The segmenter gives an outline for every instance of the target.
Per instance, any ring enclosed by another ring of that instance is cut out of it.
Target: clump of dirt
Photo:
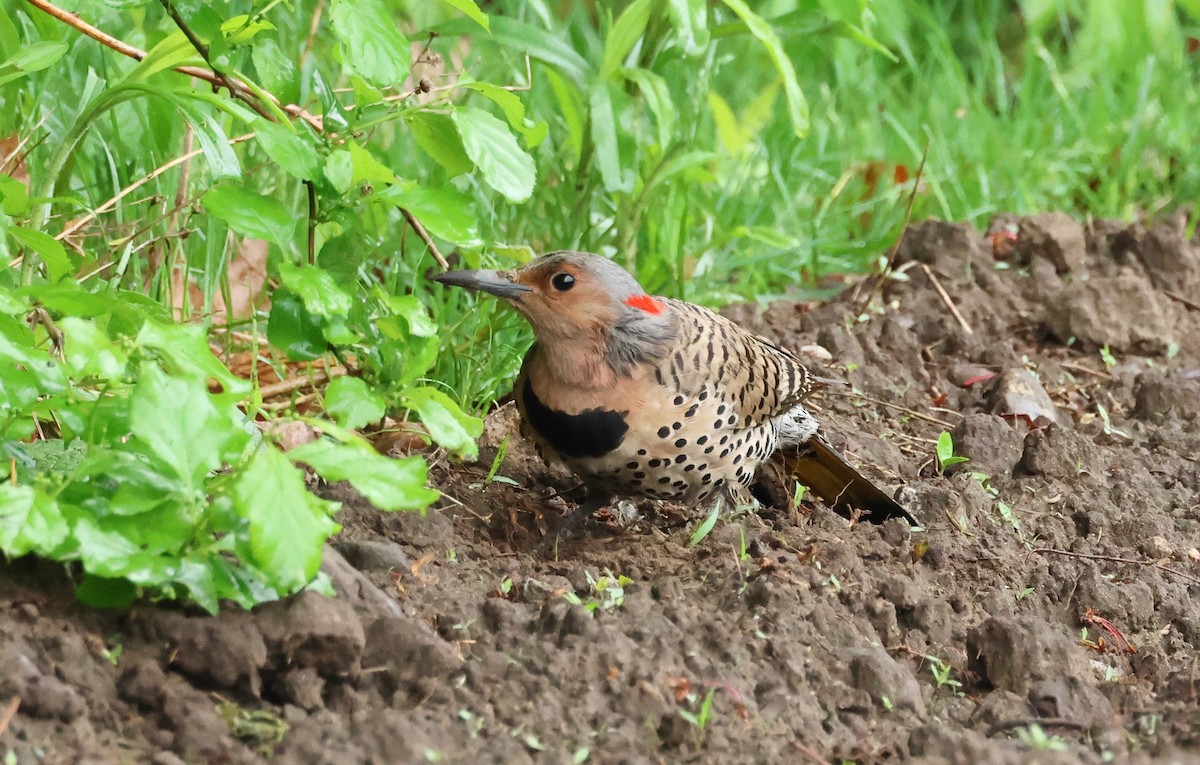
[[[515,437],[499,473],[512,481],[484,481],[491,458],[512,427],[511,406],[492,415],[481,465],[438,465],[434,475],[447,500],[426,516],[380,514],[338,485],[344,531],[328,551],[325,568],[340,598],[307,593],[245,613],[230,610],[213,618],[151,605],[113,614],[76,606],[62,570],[29,559],[8,564],[0,581],[0,746],[22,762],[417,762],[574,762],[1025,761],[1034,749],[1048,762],[1148,761],[1200,750],[1200,463],[1200,240],[1187,238],[1182,215],[1151,226],[1097,223],[1084,228],[1064,215],[998,220],[992,238],[965,226],[931,221],[912,226],[896,255],[896,274],[877,288],[868,282],[828,303],[730,307],[727,314],[791,348],[820,345],[836,360],[820,373],[846,380],[815,402],[830,439],[907,504],[925,526],[850,524],[823,507],[789,503],[723,518],[702,542],[688,544],[696,522],[686,508],[616,506],[553,558],[533,552],[547,524],[568,507],[571,477],[542,467]],[[941,471],[932,455],[943,430],[966,461]]]

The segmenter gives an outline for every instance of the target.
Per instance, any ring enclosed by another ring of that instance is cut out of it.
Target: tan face
[[[582,253],[561,253],[541,257],[515,271],[455,271],[432,277],[442,283],[484,291],[506,300],[526,317],[540,337],[580,339],[599,336],[623,314],[632,308],[647,310],[656,306],[631,276],[617,265],[599,256]]]

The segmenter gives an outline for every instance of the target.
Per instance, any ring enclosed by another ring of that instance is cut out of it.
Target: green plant
[[[944,431],[939,434],[936,444],[936,449],[935,453],[937,470],[940,475],[945,475],[948,468],[958,464],[968,462],[969,458],[955,455],[953,439],[949,432]]]
[[[929,667],[938,689],[949,688],[957,695],[961,695],[961,682],[952,677],[953,667],[952,665],[934,656],[925,656],[926,660],[930,662]]]
[[[1055,751],[1059,752],[1070,751],[1067,742],[1059,736],[1047,733],[1039,724],[1034,723],[1022,728],[1017,729],[1017,737],[1030,749],[1038,751]]]
[[[587,578],[592,590],[586,602],[574,592],[567,592],[563,594],[563,598],[574,605],[580,605],[588,611],[593,613],[598,610],[615,610],[624,604],[624,588],[634,580],[622,575],[615,575],[610,572],[597,578],[593,577],[589,571]]]
[[[679,709],[680,716],[687,722],[703,734],[712,718],[712,707],[716,689],[711,687],[701,700],[699,708],[695,713],[687,709]]]

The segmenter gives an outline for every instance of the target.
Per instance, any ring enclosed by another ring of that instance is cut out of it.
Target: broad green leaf
[[[488,16],[482,12],[474,0],[443,0],[444,2],[463,13],[466,17],[478,23],[484,30],[490,30],[489,20]]]
[[[589,95],[592,141],[595,148],[595,157],[605,189],[610,192],[632,192],[634,180],[623,172],[617,137],[618,135],[609,86],[606,82],[598,81],[593,84]]]
[[[224,394],[234,399],[247,395],[251,390],[251,383],[234,375],[211,351],[205,329],[198,325],[187,325],[147,321],[138,333],[136,341],[138,346],[154,349],[164,361],[169,371],[176,376],[189,376],[194,380],[207,385],[209,380],[215,380]]]
[[[116,609],[127,608],[134,600],[137,594],[137,587],[127,579],[121,578],[107,578],[85,573],[80,583],[75,590],[75,595],[79,601],[93,608],[108,609]]]
[[[73,529],[73,536],[78,543],[80,559],[87,573],[109,578],[124,577],[135,583],[157,585],[165,581],[175,569],[174,561],[171,557],[148,554],[121,532],[104,528],[102,522],[86,514],[76,520]]]
[[[112,380],[119,380],[124,374],[128,358],[125,351],[110,340],[108,336],[97,327],[95,323],[71,316],[65,316],[57,323],[65,338],[65,362],[68,370],[77,380],[91,376]]]
[[[396,184],[373,196],[372,201],[392,204],[410,211],[433,234],[447,241],[462,245],[473,245],[479,243],[478,221],[472,207],[472,199],[451,187],[431,188],[419,186],[409,182]]]
[[[299,98],[299,90],[297,82],[296,68],[291,58],[282,51],[275,40],[267,38],[256,41],[251,50],[251,57],[260,82],[266,90],[274,94],[284,103],[296,103]]]
[[[404,317],[409,327],[411,334],[418,337],[434,337],[438,331],[438,326],[429,315],[429,309],[414,295],[395,295],[383,294],[381,290],[377,290],[375,296],[381,299],[387,308],[392,314]]]
[[[342,376],[331,381],[327,387],[324,395],[326,412],[343,428],[358,429],[370,423],[379,421],[385,414],[384,400],[368,386],[361,378]]]
[[[341,194],[347,193],[353,185],[354,171],[354,159],[347,149],[338,149],[330,154],[326,159],[324,165],[324,174],[334,188]]]
[[[331,518],[338,504],[320,500],[307,491],[302,473],[276,447],[261,448],[235,478],[232,490],[235,511],[249,522],[250,548],[255,566],[270,575],[272,584],[283,591],[292,591],[307,584],[319,570],[324,543],[338,528]]]
[[[320,319],[309,312],[301,298],[293,292],[285,288],[279,288],[272,295],[271,313],[268,319],[267,336],[272,346],[284,352],[290,360],[313,360],[322,356],[329,347],[324,335]]]
[[[751,33],[763,45],[783,80],[783,84],[794,133],[800,138],[806,137],[809,129],[809,112],[807,102],[797,80],[794,67],[777,35],[769,23],[756,14],[744,0],[722,0],[744,22]]]
[[[939,434],[936,444],[936,454],[939,464],[943,464],[953,456],[953,442],[951,433],[944,431]]]
[[[507,126],[489,113],[473,107],[459,107],[451,116],[459,130],[467,154],[475,164],[486,184],[513,202],[523,202],[531,197],[536,179],[536,170],[532,157],[521,148]]]
[[[302,299],[307,309],[315,315],[327,318],[343,318],[348,315],[355,302],[354,298],[337,284],[329,272],[315,266],[299,268],[286,261],[279,264],[279,275],[283,284]]]
[[[420,457],[393,459],[379,454],[362,442],[338,443],[328,439],[321,439],[301,446],[288,452],[289,458],[308,465],[326,480],[334,481],[347,480],[374,505],[383,511],[422,510],[438,498],[439,493],[426,487],[427,467]]]
[[[284,170],[295,177],[304,180],[318,179],[322,170],[322,160],[315,147],[300,133],[296,129],[260,117],[253,125],[259,144],[267,154]]]
[[[447,115],[430,112],[417,112],[406,118],[417,145],[446,171],[451,178],[470,171],[475,166],[467,155],[457,128],[451,118]]]
[[[386,87],[400,84],[409,76],[411,57],[409,42],[399,30],[390,5],[379,0],[332,0],[330,15],[334,32],[342,44],[342,58],[349,67],[377,86]]]
[[[571,150],[571,160],[578,162],[583,149],[585,126],[583,98],[578,87],[551,69],[546,73],[567,130],[567,146]]]
[[[708,5],[707,0],[669,0],[668,11],[677,36],[685,53],[690,56],[698,56],[705,52],[709,44],[711,37],[707,24]]]
[[[69,526],[54,500],[30,486],[20,486],[5,482],[0,484],[0,550],[11,559],[32,552],[48,555],[65,542],[70,532]]]
[[[217,411],[202,380],[166,376],[155,365],[147,364],[142,367],[140,379],[131,397],[131,426],[133,434],[148,446],[155,455],[174,470],[190,487],[198,486],[203,476],[221,465],[223,450],[229,436],[224,420]]]
[[[241,235],[265,240],[274,243],[286,252],[290,250],[294,234],[296,216],[276,199],[253,192],[240,185],[229,183],[211,188],[202,198],[205,209],[212,215],[227,222],[232,229]]]
[[[444,393],[433,388],[423,387],[407,390],[404,397],[404,404],[417,413],[430,435],[436,443],[469,459],[473,459],[477,454],[477,440],[482,433],[483,425],[482,420],[464,413],[455,402]]]
[[[618,17],[606,39],[599,73],[602,78],[611,78],[620,67],[622,62],[643,34],[649,20],[651,5],[650,0],[634,0]]]
[[[17,217],[24,216],[29,206],[29,197],[28,190],[25,184],[7,175],[0,173],[0,200],[2,200],[2,209],[7,215]]]
[[[63,245],[52,237],[44,232],[12,226],[8,228],[8,232],[17,240],[37,254],[42,260],[46,267],[48,277],[52,281],[58,281],[72,270],[72,264]]]
[[[352,184],[358,184],[367,183],[378,186],[394,181],[396,176],[394,172],[374,156],[369,149],[354,142],[348,142],[348,150],[353,162],[353,169]]]
[[[515,93],[500,87],[487,83],[473,82],[464,84],[464,87],[475,91],[490,99],[500,107],[511,127],[522,134],[527,149],[532,149],[539,145],[548,133],[548,125],[545,121],[534,123],[527,120],[525,105]]]

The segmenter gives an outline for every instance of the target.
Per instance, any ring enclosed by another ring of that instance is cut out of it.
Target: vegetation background
[[[914,214],[986,224],[995,213],[1064,209],[1078,216],[1149,217],[1194,203],[1200,193],[1196,116],[1200,111],[1200,1],[1072,0],[859,0],[639,0],[609,3],[339,0],[4,0],[0,28],[0,445],[8,465],[0,490],[0,552],[77,562],[79,597],[96,605],[123,605],[139,595],[189,599],[212,611],[226,598],[247,606],[306,586],[327,587],[317,572],[336,506],[309,493],[303,468],[352,484],[384,510],[419,510],[433,501],[422,456],[390,459],[375,449],[408,434],[469,458],[482,425],[477,415],[506,392],[529,340],[526,327],[493,303],[443,291],[424,278],[450,256],[470,265],[519,263],[544,250],[573,248],[602,252],[632,268],[650,291],[708,303],[820,294],[844,276],[883,268],[912,195]],[[296,426],[325,436],[285,451]]]

